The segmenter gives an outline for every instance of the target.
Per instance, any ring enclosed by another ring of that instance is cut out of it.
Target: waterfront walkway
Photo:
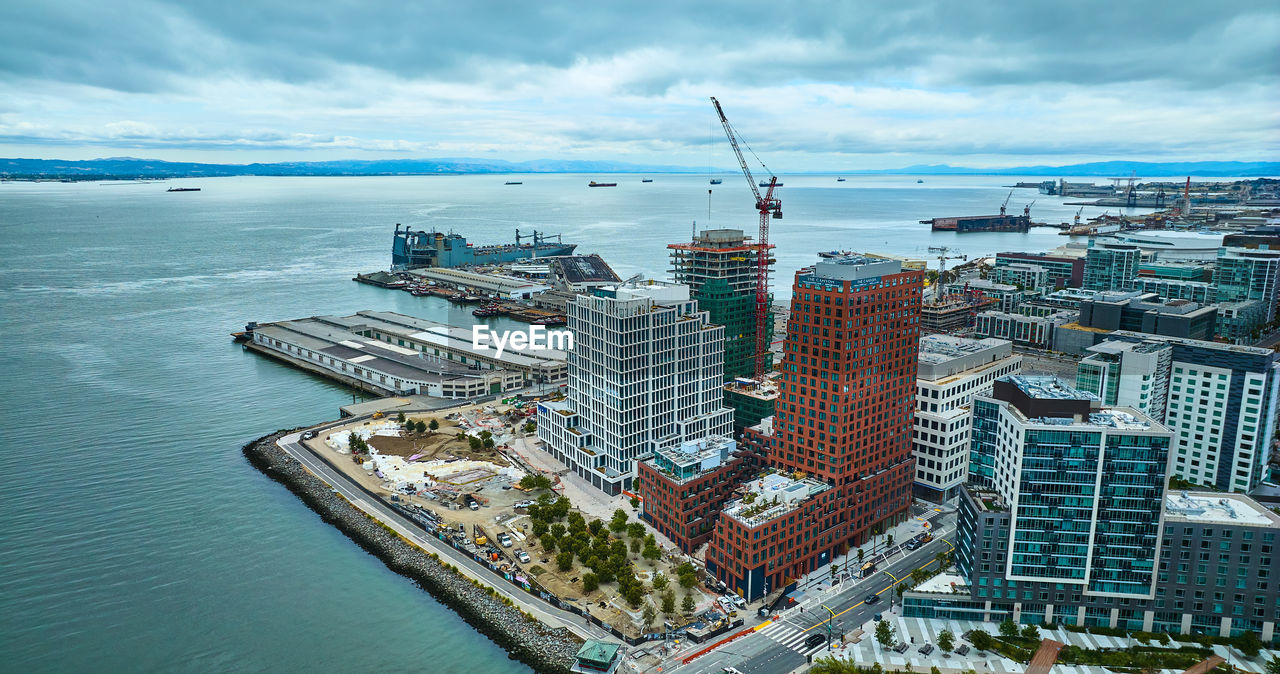
[[[491,571],[477,562],[468,555],[438,540],[435,536],[427,534],[422,528],[397,514],[385,502],[370,497],[343,474],[320,458],[300,442],[300,433],[292,433],[281,438],[277,443],[279,447],[340,494],[353,505],[375,519],[391,527],[398,534],[424,550],[436,553],[443,561],[451,564],[465,575],[495,590],[551,628],[564,627],[583,639],[614,639],[611,635],[578,615],[558,609],[497,579]],[[352,419],[343,419],[341,423],[350,423]]]

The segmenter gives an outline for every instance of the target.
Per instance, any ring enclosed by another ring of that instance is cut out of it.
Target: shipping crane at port
[[[755,295],[756,304],[755,311],[755,374],[758,380],[764,378],[772,368],[771,358],[767,336],[768,304],[769,240],[769,222],[771,218],[782,219],[781,201],[773,195],[779,181],[752,150],[753,156],[770,175],[769,181],[757,183],[741,150],[738,139],[719,102],[714,96],[710,98],[754,197],[754,205],[760,216],[757,243],[757,271]],[[757,186],[767,186],[767,190],[763,196]]]
[[[1030,209],[1034,204],[1037,200],[1033,200],[1033,201],[1024,206],[1023,214],[1024,218],[1029,218]]]
[[[1073,222],[1073,226],[1078,227],[1080,223],[1080,220],[1083,209],[1083,205],[1078,210],[1074,217]]]
[[[1008,203],[1012,195],[1013,190],[1010,191],[1000,208],[1000,215],[1005,216]]]
[[[947,260],[966,260],[966,256],[960,255],[948,255],[952,252],[952,248],[947,247],[932,246],[928,248],[928,253],[935,253],[938,255],[939,267],[938,278],[934,285],[933,304],[938,305],[941,300],[941,288],[943,286]]]

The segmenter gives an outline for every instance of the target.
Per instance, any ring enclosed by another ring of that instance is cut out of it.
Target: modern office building
[[[1041,253],[1007,252],[1001,252],[996,255],[993,272],[1002,267],[1014,264],[1030,264],[1042,267],[1047,271],[1050,286],[1057,288],[1071,287],[1078,288],[1082,285],[1085,262],[1083,258],[1050,255]]]
[[[1045,289],[1051,290],[1049,270],[1040,265],[1029,263],[1010,263],[1005,265],[995,266],[989,274],[989,280],[998,283],[1013,285],[1027,291],[1039,291]]]
[[[1280,250],[1233,248],[1224,248],[1219,249],[1215,274],[1215,284],[1218,290],[1217,298],[1219,302],[1254,300],[1262,301],[1267,308],[1266,323],[1276,319],[1275,307],[1280,289]]]
[[[596,487],[613,496],[632,486],[637,458],[709,436],[731,436],[733,410],[723,405],[723,326],[710,324],[708,314],[689,298],[688,286],[650,281],[595,289],[592,296],[579,295],[568,306],[568,329],[574,334],[574,348],[568,355],[567,399],[538,404],[538,434],[547,451]]]
[[[1260,300],[1243,300],[1239,301],[1222,302],[1216,305],[1218,312],[1216,330],[1216,336],[1232,344],[1251,345],[1260,337],[1267,321],[1268,304]]]
[[[711,436],[698,440],[687,441],[679,446],[659,449],[638,464],[636,491],[642,502],[642,517],[689,555],[710,538],[714,524],[725,503],[732,497],[737,486],[760,467],[746,452],[739,452],[735,441],[726,437]]]
[[[1213,264],[1204,262],[1180,261],[1146,261],[1138,265],[1136,274],[1137,278],[1145,278],[1184,281],[1190,281],[1211,282],[1213,277]]]
[[[756,326],[756,280],[759,273],[758,263],[761,247],[748,239],[740,229],[708,229],[696,234],[692,243],[669,244],[673,282],[690,287],[691,297],[697,301],[700,308],[708,312],[712,323],[725,326],[725,378],[749,377],[755,374]],[[767,264],[771,265],[775,262],[769,245]],[[771,330],[773,323],[771,319],[764,323]],[[772,339],[771,332],[766,343]]]
[[[772,374],[761,380],[750,378],[735,378],[724,385],[724,403],[734,409],[734,428],[735,438],[740,437],[745,430],[774,415],[778,390],[776,375]]]
[[[1138,266],[1142,259],[1142,250],[1136,245],[1113,243],[1091,238],[1085,258],[1083,285],[1085,289],[1107,292],[1128,290],[1132,279],[1137,276]]]
[[[1057,328],[1075,319],[1075,313],[1067,311],[1062,311],[1046,316],[1031,316],[994,311],[977,314],[975,325],[975,335],[984,338],[994,338],[1008,340],[1018,345],[1039,348],[1048,348],[1052,345]]]
[[[992,339],[979,340],[939,335],[928,335],[920,339],[913,441],[915,464],[914,496],[940,504],[954,498],[967,479],[970,432],[969,405],[973,395],[988,393],[995,379],[1020,372],[1022,357],[1012,353],[1012,344],[1006,340]]]
[[[1086,349],[1087,355],[1077,364],[1076,387],[1099,398],[1103,406],[1119,406],[1133,408],[1155,420],[1164,420],[1168,395],[1169,376],[1172,360],[1172,348],[1167,344],[1157,342],[1141,343],[1110,340]]]
[[[1138,277],[1133,280],[1132,287],[1134,291],[1153,294],[1163,300],[1186,300],[1205,305],[1216,302],[1217,290],[1213,283],[1197,280],[1173,280],[1165,278]]]
[[[1168,398],[1164,422],[1173,432],[1173,474],[1182,479],[1224,491],[1251,493],[1266,478],[1268,455],[1276,437],[1277,400],[1280,396],[1280,354],[1270,349],[1140,334],[1119,330],[1109,336],[1112,340],[1168,345],[1172,350]]]
[[[1131,291],[1120,293],[1100,293],[1093,298],[1081,301],[1078,320],[1062,326],[1054,334],[1053,349],[1061,352],[1080,355],[1089,347],[1106,339],[1112,331],[1123,330],[1166,336],[1203,340],[1212,339],[1217,328],[1217,306],[1202,306],[1187,300],[1160,301],[1154,294]]]
[[[1114,546],[1096,538],[1117,561],[1128,561],[1144,582],[1132,585],[1133,590],[1144,588],[1150,559],[1156,563],[1153,597],[1097,591],[1078,582],[1028,580],[1013,575],[1014,558],[1028,559],[1011,537],[1022,512],[1030,511],[988,490],[964,488],[961,495],[956,557],[959,576],[940,576],[935,583],[904,595],[904,616],[921,618],[997,621],[1008,619],[1024,624],[1061,624],[1188,635],[1237,636],[1247,631],[1257,634],[1265,643],[1277,641],[1275,626],[1280,607],[1280,582],[1275,569],[1276,539],[1280,529],[1280,517],[1250,498],[1237,494],[1167,491],[1155,500],[1163,512],[1159,539],[1147,549]],[[1140,520],[1126,511],[1096,517],[1080,513],[1094,530],[1127,529],[1140,522],[1145,541],[1150,509],[1143,507]],[[1077,519],[1061,521],[1064,528],[1074,529]],[[1066,549],[1059,542],[1058,555]]]

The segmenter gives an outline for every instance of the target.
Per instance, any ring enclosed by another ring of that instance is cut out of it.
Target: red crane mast
[[[772,369],[767,332],[768,307],[769,239],[769,218],[782,218],[781,200],[773,195],[777,184],[777,177],[771,174],[766,193],[762,195],[741,150],[737,137],[720,104],[715,97],[710,97],[755,200],[755,207],[759,214],[759,227],[757,243],[757,271],[755,295],[755,336],[756,340],[755,357],[755,374],[758,379],[763,378]]]

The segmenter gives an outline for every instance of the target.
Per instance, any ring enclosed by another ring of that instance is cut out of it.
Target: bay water
[[[228,335],[250,322],[377,309],[444,320],[447,303],[351,282],[352,275],[388,267],[394,224],[456,231],[477,244],[510,242],[516,230],[560,233],[582,253],[601,253],[619,274],[666,278],[668,242],[688,241],[693,226],[757,229],[750,194],[740,175],[710,187],[705,176],[655,174],[647,184],[639,176],[529,175],[306,178],[249,177],[129,183],[0,183],[0,369],[0,399],[8,424],[0,442],[5,461],[0,480],[0,654],[7,670],[335,670],[528,671],[445,607],[363,551],[243,460],[241,445],[271,431],[329,420],[353,397],[349,389],[243,351]],[[1050,228],[1025,233],[932,234],[921,218],[995,213],[1017,177],[998,176],[858,176],[787,176],[780,191],[785,218],[772,222],[778,260],[774,292],[785,298],[794,270],[813,262],[818,250],[848,249],[925,257],[933,244],[971,256],[1010,250],[1048,250],[1068,240]],[[1008,205],[1015,212],[1034,199],[1033,220],[1068,222],[1077,208],[1021,188]],[[618,181],[617,188],[587,188],[592,179]],[[201,187],[199,192],[167,193],[168,186]],[[1085,207],[1085,218],[1105,210]]]

